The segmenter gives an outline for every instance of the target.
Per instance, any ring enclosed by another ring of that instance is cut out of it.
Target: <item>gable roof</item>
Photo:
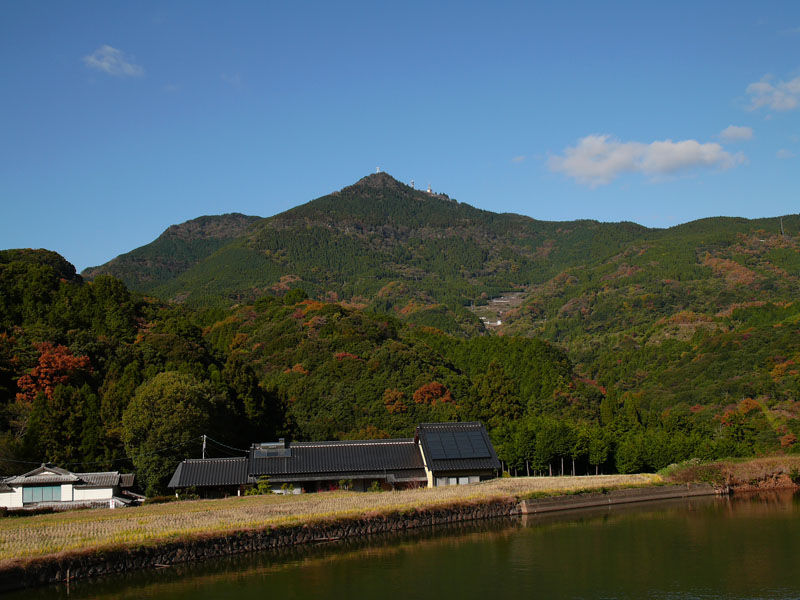
[[[35,469],[24,474],[0,480],[0,491],[5,491],[2,486],[9,487],[23,485],[55,485],[69,483],[81,488],[118,487],[132,487],[134,474],[121,474],[117,471],[84,473],[74,473],[46,463]]]
[[[415,438],[378,440],[301,442],[286,445],[282,442],[252,445],[247,457],[231,458],[187,459],[178,465],[168,485],[172,488],[196,486],[224,486],[252,484],[261,476],[268,476],[275,482],[326,481],[341,479],[385,479],[389,481],[422,481],[426,479],[422,450],[429,470],[436,472],[481,472],[499,470],[501,466],[483,425],[478,422],[465,423],[423,424],[417,427]]]
[[[80,479],[81,483],[76,485],[81,488],[98,487],[115,487],[119,485],[121,476],[119,472],[112,472],[74,473],[74,475]]]
[[[73,483],[80,481],[78,477],[72,473],[63,469],[47,464],[42,464],[41,466],[22,475],[8,478],[5,482],[8,485],[33,484],[50,484]]]
[[[464,422],[462,423],[429,423],[421,424],[417,427],[415,439],[419,441],[429,470],[436,472],[470,470],[493,470],[502,468],[483,424],[479,422]]]
[[[168,488],[176,488],[194,486],[215,486],[240,485],[248,482],[248,458],[189,459],[182,461],[178,466],[168,484]]]
[[[186,459],[179,464],[168,485],[171,488],[194,486],[222,486],[255,483],[260,476],[268,476],[279,482],[322,480],[384,478],[397,481],[424,479],[425,475],[422,460],[413,438],[404,439],[349,441],[301,442],[289,444],[286,451],[276,456],[266,456],[258,450],[258,445],[254,445],[246,458]]]
[[[317,474],[401,471],[423,469],[423,464],[413,439],[402,439],[350,441],[300,442],[290,444],[291,456],[251,458],[250,473],[255,476],[266,475],[290,475]]]

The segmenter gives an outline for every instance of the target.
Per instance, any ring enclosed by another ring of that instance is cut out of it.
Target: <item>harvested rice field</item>
[[[257,528],[315,522],[327,519],[375,515],[395,511],[432,508],[450,504],[501,498],[522,498],[539,494],[557,494],[577,491],[658,484],[660,479],[658,475],[604,475],[603,476],[502,478],[470,485],[374,493],[339,491],[297,495],[276,495],[233,497],[225,499],[185,501],[113,510],[107,509],[81,510],[26,517],[9,517],[0,519],[0,568],[22,560],[70,551],[100,550],[113,547],[152,544],[198,535],[227,533]]]

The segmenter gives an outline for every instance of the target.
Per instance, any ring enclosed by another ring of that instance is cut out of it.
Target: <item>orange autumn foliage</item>
[[[20,391],[16,396],[18,402],[31,404],[38,394],[43,392],[50,400],[57,385],[67,384],[78,371],[90,371],[91,367],[89,358],[85,356],[74,356],[70,350],[64,346],[45,342],[35,346],[40,353],[38,364],[27,374],[19,378],[18,385]]]
[[[391,414],[407,412],[408,408],[403,401],[404,397],[403,392],[395,389],[386,389],[383,395],[383,400],[386,410]]]
[[[438,402],[443,402],[447,403],[454,402],[451,393],[443,384],[435,381],[423,385],[414,392],[413,399],[416,404],[428,404],[434,406]]]

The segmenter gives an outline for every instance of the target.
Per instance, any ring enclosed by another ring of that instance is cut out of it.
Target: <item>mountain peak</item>
[[[405,187],[405,185],[387,173],[383,172],[378,172],[364,177],[350,187],[388,188],[394,188]]]
[[[262,218],[238,213],[227,213],[222,215],[202,216],[176,225],[172,225],[162,233],[162,237],[167,238],[172,237],[186,240],[207,239],[231,239],[240,235],[254,222]]]

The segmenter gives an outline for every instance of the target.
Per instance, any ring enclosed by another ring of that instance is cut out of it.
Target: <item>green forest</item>
[[[477,420],[485,423],[504,466],[512,475],[652,471],[689,458],[709,459],[799,451],[800,417],[800,216],[755,220],[715,217],[660,231],[630,223],[548,222],[479,210],[442,195],[427,195],[381,174],[267,220],[235,214],[202,218],[169,228],[158,240],[81,274],[57,253],[45,250],[0,250],[0,475],[12,475],[47,461],[75,471],[135,470],[143,491],[161,494],[179,459],[201,456],[201,435],[209,436],[209,456],[237,456],[252,443],[285,438],[297,440],[410,437],[419,422]],[[521,295],[522,303],[502,313],[502,327],[488,329],[475,311],[506,291]]]

